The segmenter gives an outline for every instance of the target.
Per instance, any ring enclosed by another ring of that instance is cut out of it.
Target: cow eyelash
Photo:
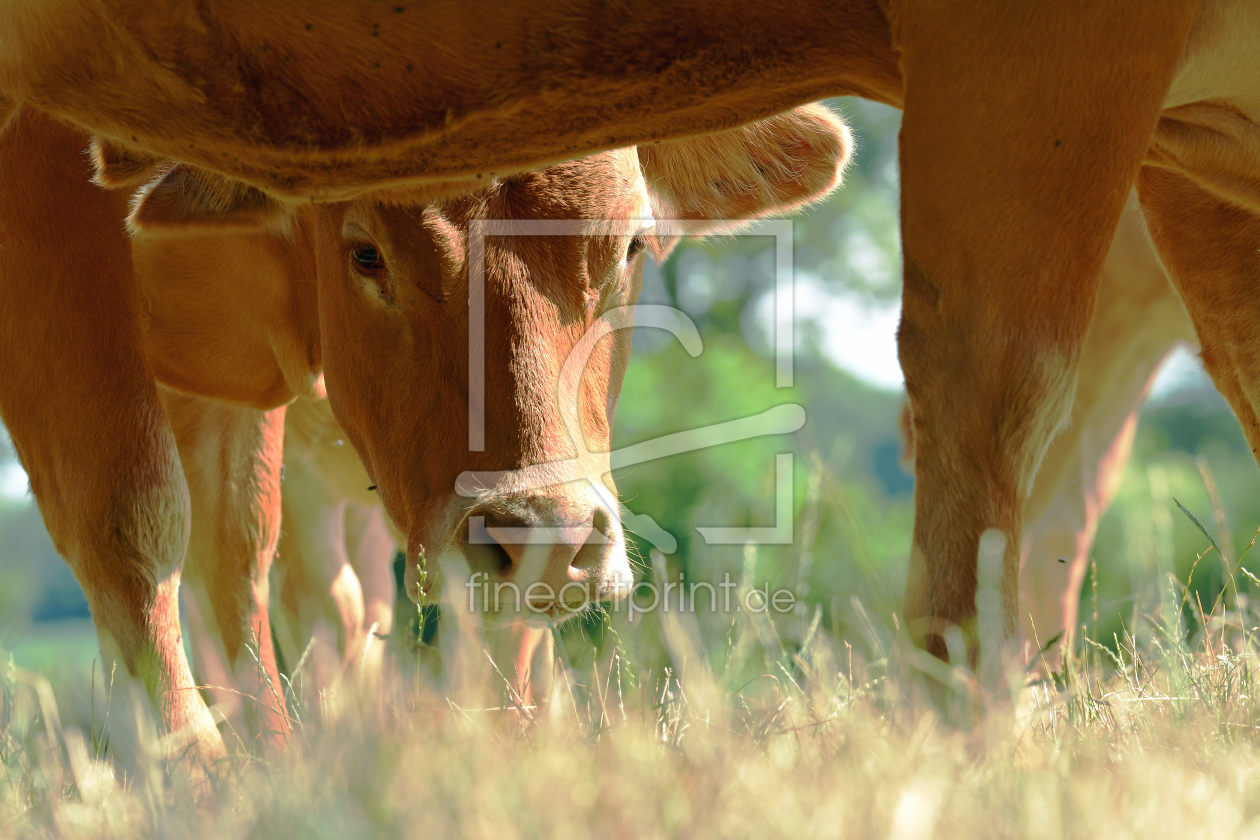
[[[642,235],[636,235],[631,241],[626,252],[625,261],[628,263],[632,262],[646,247],[646,238]]]
[[[380,249],[368,242],[360,242],[352,245],[349,251],[352,270],[375,284],[379,293],[387,303],[393,303],[395,295],[393,284]]]

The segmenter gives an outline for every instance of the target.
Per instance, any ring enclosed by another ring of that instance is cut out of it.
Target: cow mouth
[[[535,618],[545,619],[547,623],[558,625],[586,612],[593,610],[598,604],[622,600],[630,593],[632,586],[630,582],[619,578],[611,582],[602,582],[591,597],[559,601],[553,598],[528,598],[524,604],[527,623]]]

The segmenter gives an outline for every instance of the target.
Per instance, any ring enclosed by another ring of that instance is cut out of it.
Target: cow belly
[[[1208,0],[1203,6],[1187,46],[1186,55],[1174,79],[1146,163],[1161,168],[1174,170],[1186,175],[1216,197],[1255,212],[1260,212],[1260,58],[1256,52],[1260,39],[1260,4],[1247,0]]]
[[[1170,109],[1205,101],[1232,102],[1241,112],[1255,115],[1260,112],[1260,62],[1257,58],[1257,46],[1260,42],[1260,5],[1251,0],[1204,0],[1187,44],[1185,55],[1171,85],[1164,107]]]

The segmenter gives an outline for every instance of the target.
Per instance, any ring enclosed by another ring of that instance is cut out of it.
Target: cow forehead
[[[630,148],[605,152],[502,179],[487,193],[492,197],[485,208],[485,216],[515,219],[590,220],[626,219],[642,214],[646,188],[635,149]]]
[[[474,221],[592,221],[652,219],[652,205],[635,149],[631,147],[596,154],[533,171],[494,180],[482,189],[432,202],[416,200],[420,196],[397,190],[385,191],[347,203],[342,233],[353,237],[362,236],[365,227],[396,227],[410,218],[418,225],[423,217],[430,220],[436,215],[466,230]],[[583,232],[599,233],[605,231],[583,228]]]

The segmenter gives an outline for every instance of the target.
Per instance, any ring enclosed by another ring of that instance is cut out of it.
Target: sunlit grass
[[[1145,630],[1105,645],[1087,638],[1051,680],[1030,681],[1017,670],[989,680],[929,662],[854,602],[851,623],[864,628],[861,639],[836,638],[816,617],[730,614],[725,650],[701,652],[701,631],[694,614],[653,613],[631,628],[616,614],[598,642],[573,640],[557,671],[549,700],[538,709],[513,709],[513,696],[478,654],[476,638],[462,638],[444,654],[463,667],[435,681],[400,655],[379,693],[347,686],[297,710],[304,720],[287,752],[234,754],[214,794],[201,804],[162,768],[119,788],[96,759],[89,698],[23,669],[5,667],[0,680],[0,836],[370,837],[881,837],[1227,837],[1260,834],[1260,780],[1257,615],[1243,596],[1209,614],[1160,608],[1144,618]],[[923,669],[934,670],[951,688],[930,690]]]

